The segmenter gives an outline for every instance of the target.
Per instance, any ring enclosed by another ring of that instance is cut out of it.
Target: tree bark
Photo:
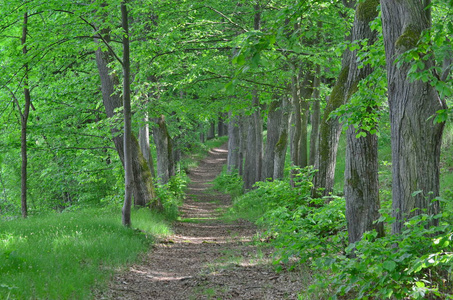
[[[239,170],[240,144],[240,134],[238,121],[239,117],[237,116],[233,116],[231,112],[229,113],[228,132],[229,137],[228,144],[228,148],[227,169],[227,173],[230,174],[235,170]]]
[[[245,159],[247,148],[247,141],[248,123],[249,119],[246,116],[242,115],[241,116],[239,120],[239,132],[240,136],[239,145],[239,175],[242,176],[244,175],[244,169]]]
[[[374,229],[378,232],[378,236],[383,236],[384,232],[383,223],[373,224],[380,216],[379,211],[380,207],[379,196],[378,165],[378,140],[377,135],[367,132],[365,137],[356,138],[357,133],[353,125],[350,125],[347,131],[347,140],[344,191],[346,203],[346,215],[349,239],[349,243],[353,243],[361,239],[364,232]],[[377,32],[371,30],[369,23],[378,15],[377,8],[379,4],[379,0],[366,0],[357,5],[354,23],[352,33],[352,40],[362,40],[367,39],[369,44],[375,43],[377,37]],[[357,50],[352,53],[350,63],[347,84],[347,94],[349,98],[353,95],[357,88],[358,83],[372,73],[371,66],[358,67]],[[376,108],[374,107],[368,107],[368,113]]]
[[[436,114],[438,110],[446,108],[446,105],[430,82],[425,83],[420,80],[410,81],[407,76],[410,67],[410,63],[402,63],[400,67],[394,62],[402,53],[415,47],[423,30],[427,29],[431,26],[430,9],[426,7],[426,1],[407,0],[401,1],[381,0],[383,31],[386,56],[391,130],[393,179],[392,188],[393,200],[392,204],[393,214],[396,220],[392,228],[393,233],[401,233],[404,219],[422,213],[424,209],[429,214],[437,214],[440,210],[438,201],[432,200],[439,195],[439,167],[441,140],[444,127],[444,123],[434,123],[430,117]],[[427,69],[434,65],[433,59],[426,56],[423,60]]]
[[[122,222],[124,226],[131,227],[131,215],[132,193],[134,182],[132,167],[132,158],[131,139],[132,131],[131,118],[130,73],[130,55],[129,38],[128,15],[126,4],[126,1],[122,1],[121,4],[122,26],[124,32],[122,44],[123,44],[123,104],[124,122],[124,159],[125,181],[125,193],[124,202],[122,210]]]
[[[254,115],[252,115],[247,117],[248,124],[247,125],[248,130],[247,133],[246,148],[245,157],[244,174],[243,178],[244,182],[244,188],[249,191],[257,181],[256,178],[257,170],[256,159],[258,152],[256,141],[256,132],[257,128]]]
[[[275,146],[275,152],[273,172],[273,176],[274,180],[283,179],[284,175],[285,163],[287,149],[288,139],[288,135],[289,107],[289,103],[287,99],[283,97],[282,104],[281,108],[282,112],[281,120],[279,128],[278,140]]]
[[[157,156],[157,175],[158,179],[161,184],[167,184],[171,176],[175,175],[174,164],[172,150],[173,145],[166,126],[165,119],[162,114],[161,117],[153,121],[158,125],[153,127],[153,132],[154,142],[156,146]]]
[[[268,180],[266,179],[274,180],[274,163],[276,151],[276,146],[279,141],[280,135],[280,124],[282,121],[282,104],[283,100],[275,100],[270,104],[269,108],[267,124],[267,137],[266,141],[264,154],[263,159],[262,176],[263,180]]]
[[[314,166],[316,160],[316,156],[318,152],[319,136],[320,112],[320,93],[319,89],[320,85],[320,65],[317,65],[316,70],[316,74],[313,85],[312,104],[311,124],[310,145],[309,156],[309,160],[308,164]]]
[[[145,124],[139,129],[139,145],[144,158],[147,163],[150,170],[152,176],[154,177],[156,176],[155,172],[153,159],[151,155],[150,146],[150,138],[149,123],[148,125],[149,119],[147,113],[143,121],[144,121]]]
[[[22,160],[21,167],[21,209],[22,217],[26,218],[28,214],[27,203],[27,166],[28,162],[27,151],[27,126],[31,102],[31,98],[29,86],[29,66],[26,62],[24,66],[25,71],[24,80],[24,96],[25,102],[24,107],[24,111],[22,112],[18,102],[17,105],[20,113],[21,121],[21,156]],[[22,35],[21,42],[23,55],[26,56],[28,51],[26,44],[26,42],[28,31],[28,13],[26,12],[24,16]]]
[[[207,135],[207,138],[208,140],[216,138],[215,137],[215,123],[213,120],[210,124]]]
[[[336,160],[339,140],[342,128],[337,117],[330,117],[331,113],[345,103],[346,99],[346,87],[349,71],[349,64],[351,57],[350,51],[346,49],[343,55],[341,71],[324,110],[322,121],[320,125],[319,150],[314,167],[319,171],[315,173],[313,181],[312,197],[316,198],[330,195],[333,191]],[[322,187],[323,191],[319,192]]]
[[[313,93],[314,75],[309,69],[304,76],[304,79],[300,86],[300,103],[301,127],[301,133],[299,143],[299,167],[303,168],[308,165],[308,129],[309,109],[309,105],[308,101],[312,96]]]

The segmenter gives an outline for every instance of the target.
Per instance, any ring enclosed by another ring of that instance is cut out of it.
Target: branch
[[[99,33],[98,34],[98,36],[107,47],[109,50],[109,51],[122,66],[123,66],[123,62],[116,54],[104,37]],[[84,18],[82,16],[78,16],[81,20],[89,26],[92,27],[95,32],[98,32],[98,29],[94,24],[92,24]],[[64,10],[56,10],[54,11],[62,12],[70,14],[75,15],[75,13],[70,11]]]
[[[221,12],[217,10],[216,9],[209,6],[203,6],[206,8],[210,9],[220,15],[226,19],[232,24],[242,29],[243,31],[248,32],[248,30],[240,25],[236,23],[227,16]]]

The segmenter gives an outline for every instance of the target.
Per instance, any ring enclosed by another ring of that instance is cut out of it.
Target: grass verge
[[[168,235],[171,231],[163,217],[144,209],[133,211],[133,226],[138,229],[129,229],[122,226],[120,212],[106,209],[90,209],[79,211],[60,213],[50,213],[46,215],[34,216],[25,220],[21,219],[0,222],[0,299],[90,299],[93,288],[102,289],[106,282],[114,271],[129,263],[135,261],[140,253],[147,251],[153,240],[152,236]]]

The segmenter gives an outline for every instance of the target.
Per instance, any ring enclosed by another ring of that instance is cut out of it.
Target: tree
[[[134,183],[132,164],[132,138],[131,121],[130,72],[130,54],[129,37],[128,14],[126,4],[127,1],[121,1],[121,15],[123,34],[122,45],[123,43],[123,57],[122,61],[123,73],[123,101],[124,123],[124,159],[125,181],[125,193],[124,202],[122,210],[122,222],[124,226],[131,227],[131,217],[132,191]]]
[[[407,77],[412,64],[401,59],[406,51],[416,48],[421,39],[422,33],[426,32],[431,26],[431,9],[429,5],[430,1],[405,0],[401,1],[381,0],[382,20],[383,32],[387,66],[388,90],[391,129],[393,181],[392,186],[392,203],[393,213],[396,220],[392,228],[393,233],[401,233],[404,219],[422,213],[435,214],[439,212],[439,201],[433,201],[439,194],[439,164],[442,133],[444,128],[444,123],[433,122],[433,117],[437,111],[446,108],[445,102],[431,83],[420,79],[412,80]],[[431,53],[417,53],[415,60],[423,63],[422,69],[433,67],[435,63]]]

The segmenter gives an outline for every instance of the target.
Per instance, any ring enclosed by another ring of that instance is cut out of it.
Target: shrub
[[[443,222],[438,226],[427,227],[430,220],[435,219],[441,220],[448,215],[444,213],[436,216],[418,215],[406,221],[404,231],[398,235],[389,235],[377,239],[377,233],[373,231],[365,233],[363,239],[347,247],[345,255],[320,257],[314,263],[315,268],[328,271],[327,273],[317,272],[318,276],[316,284],[311,287],[312,290],[329,287],[335,289],[335,294],[332,299],[347,295],[349,299],[366,299],[370,297],[378,299],[390,298],[401,299],[407,299],[408,295],[412,299],[453,299],[453,284],[451,275],[453,259],[453,249],[452,245],[453,227],[450,223]],[[387,214],[383,214],[382,220],[391,223],[395,220]]]

